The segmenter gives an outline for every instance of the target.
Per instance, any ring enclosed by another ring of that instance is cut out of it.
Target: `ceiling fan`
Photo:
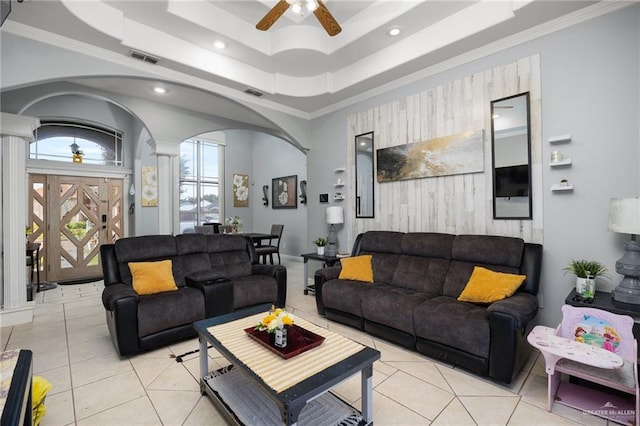
[[[277,4],[268,12],[256,26],[257,30],[266,31],[291,7],[295,13],[302,13],[304,9],[314,14],[329,36],[334,36],[340,33],[342,29],[335,19],[321,0],[279,0]]]

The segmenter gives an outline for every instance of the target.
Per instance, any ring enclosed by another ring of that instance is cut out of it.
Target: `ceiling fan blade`
[[[258,30],[265,31],[269,29],[288,9],[290,7],[289,3],[285,0],[280,0],[272,9],[268,11],[261,21],[256,24],[256,27]]]
[[[319,6],[314,12],[314,14],[320,23],[326,31],[330,36],[334,36],[340,33],[342,29],[335,19],[321,0],[316,0]]]

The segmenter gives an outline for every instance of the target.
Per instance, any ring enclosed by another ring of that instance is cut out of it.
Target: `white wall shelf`
[[[555,162],[551,162],[549,163],[550,167],[556,167],[567,166],[572,164],[572,159],[570,158],[565,158],[565,159]]]
[[[334,187],[344,187],[344,184],[342,183],[336,183],[335,182]]]
[[[345,167],[334,168],[334,173],[340,173],[345,172]]]
[[[568,134],[564,135],[560,135],[552,137],[548,139],[548,143],[553,144],[562,143],[566,143],[571,141],[571,134]]]
[[[553,184],[551,187],[551,191],[553,192],[568,191],[573,191],[574,187],[573,184]]]

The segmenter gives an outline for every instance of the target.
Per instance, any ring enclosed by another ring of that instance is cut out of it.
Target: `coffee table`
[[[199,335],[200,349],[200,385],[202,393],[208,395],[231,422],[236,424],[269,423],[269,413],[275,410],[278,424],[295,425],[300,418],[305,424],[336,422],[327,418],[343,410],[358,414],[357,424],[372,424],[372,385],[373,363],[380,358],[380,352],[296,317],[296,324],[324,337],[325,341],[318,347],[286,360],[254,341],[244,332],[245,328],[255,325],[269,310],[270,304],[256,307],[196,322],[194,326]],[[362,407],[361,413],[327,391],[358,372],[361,374]],[[213,372],[209,372],[208,343],[217,350],[233,365]],[[259,417],[251,418],[247,410],[259,413]],[[353,414],[349,414],[349,419],[353,421]]]

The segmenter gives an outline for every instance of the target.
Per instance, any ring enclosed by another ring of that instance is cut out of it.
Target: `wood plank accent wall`
[[[350,196],[345,202],[349,240],[347,246],[351,248],[357,235],[368,230],[389,230],[405,232],[442,232],[456,234],[485,234],[521,237],[528,242],[543,242],[541,101],[540,62],[539,55],[534,55],[435,87],[420,93],[348,116],[347,183]],[[355,219],[355,135],[370,131],[374,131],[374,149],[400,145],[484,128],[484,173],[437,177],[382,183],[374,182],[375,204],[375,219]],[[533,220],[494,220],[492,198],[491,123],[490,101],[530,91],[530,114],[531,118]]]

